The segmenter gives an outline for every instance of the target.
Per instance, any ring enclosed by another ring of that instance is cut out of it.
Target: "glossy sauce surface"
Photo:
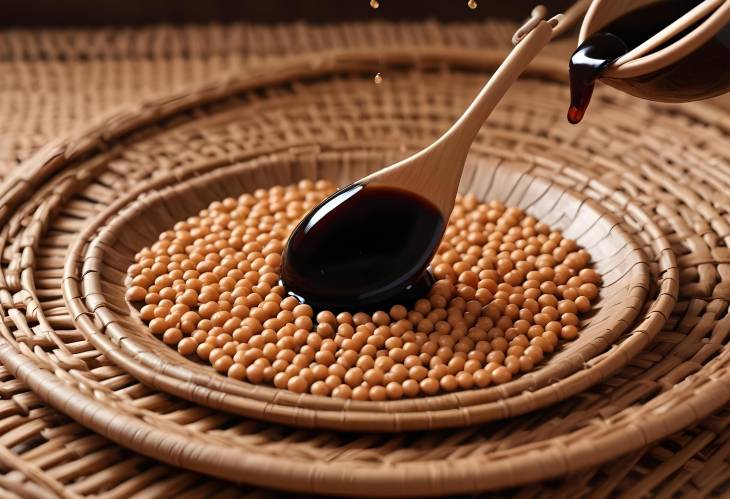
[[[290,236],[283,254],[281,281],[289,293],[316,308],[366,310],[415,300],[430,287],[431,282],[426,269],[439,245],[445,226],[445,221],[436,205],[414,193],[397,188],[375,185],[353,184],[336,192],[307,214]]]
[[[572,55],[569,68],[570,74],[570,82],[571,100],[567,116],[570,123],[577,124],[582,120],[590,101],[595,85],[595,81],[603,70],[607,68],[610,64],[629,50],[623,40],[609,32],[600,31],[592,35],[581,44]]]
[[[582,119],[589,104],[595,83],[603,71],[617,59],[657,33],[698,4],[700,0],[664,0],[633,11],[615,20],[586,39],[572,55],[569,68],[570,74],[571,100],[567,119],[574,124]],[[730,26],[726,26],[697,50],[672,64],[653,73],[626,79],[606,79],[613,85],[630,94],[646,99],[670,102],[682,102],[712,97],[730,89]],[[672,44],[704,21],[703,19],[659,47],[655,51]]]

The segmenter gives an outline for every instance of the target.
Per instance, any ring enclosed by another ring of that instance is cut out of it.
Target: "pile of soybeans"
[[[589,267],[590,255],[571,240],[518,209],[493,201],[481,203],[472,194],[458,198],[442,241],[429,269],[436,280],[427,296],[411,304],[400,304],[369,314],[358,310],[336,313],[314,309],[289,295],[279,283],[281,256],[289,233],[307,212],[335,190],[330,181],[304,181],[284,187],[278,186],[219,201],[161,234],[158,241],[138,253],[128,271],[130,278],[127,299],[139,308],[139,315],[153,333],[182,354],[208,362],[220,373],[255,384],[266,383],[298,393],[376,401],[435,394],[505,383],[522,373],[529,372],[564,342],[577,339],[581,314],[587,314],[599,292],[600,276]]]

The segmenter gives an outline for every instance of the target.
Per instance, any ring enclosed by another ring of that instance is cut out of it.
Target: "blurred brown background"
[[[133,25],[167,23],[195,23],[244,21],[262,23],[278,23],[298,20],[313,23],[324,23],[351,20],[415,20],[431,18],[444,22],[478,20],[490,17],[521,19],[527,16],[532,7],[539,3],[547,5],[551,12],[557,12],[572,4],[574,0],[477,0],[479,6],[474,10],[467,8],[467,0],[380,0],[380,6],[376,11],[369,6],[369,0],[118,0],[0,0],[0,27]]]

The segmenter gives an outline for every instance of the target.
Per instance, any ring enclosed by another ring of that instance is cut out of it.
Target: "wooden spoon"
[[[289,293],[317,308],[335,309],[377,309],[395,300],[402,303],[422,296],[429,286],[422,284],[426,269],[438,246],[453,208],[466,157],[472,142],[485,121],[506,92],[531,61],[550,40],[560,17],[543,22],[544,9],[534,9],[532,17],[518,33],[520,40],[460,118],[435,142],[421,151],[393,165],[369,175],[338,191],[310,211],[290,235],[283,254],[281,280]]]

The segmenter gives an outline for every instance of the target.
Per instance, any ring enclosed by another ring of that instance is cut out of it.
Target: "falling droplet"
[[[370,5],[373,9],[377,9],[379,7],[379,3],[378,0],[370,0]]]
[[[374,77],[374,83],[378,85],[382,83],[383,79],[383,76],[378,72]]]
[[[477,8],[477,4],[476,0],[468,0],[468,2],[467,4],[469,8],[473,10]]]
[[[567,115],[568,120],[571,124],[575,124],[579,123],[582,119],[584,115],[584,111],[577,106],[571,105],[569,108]]]

